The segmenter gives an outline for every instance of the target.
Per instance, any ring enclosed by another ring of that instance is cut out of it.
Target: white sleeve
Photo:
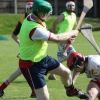
[[[96,66],[100,66],[100,56],[98,55],[90,55],[89,58],[91,62],[91,67],[94,62],[95,67]]]
[[[44,28],[39,27],[34,29],[30,32],[30,36],[31,40],[45,40],[46,41],[50,38],[51,32],[47,30]]]

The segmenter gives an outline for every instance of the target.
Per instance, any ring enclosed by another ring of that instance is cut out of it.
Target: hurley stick
[[[93,1],[91,0],[84,0],[84,5],[83,10],[80,17],[77,25],[75,29],[77,29],[78,30],[86,14],[89,10],[90,9],[91,9],[93,5]],[[71,43],[67,43],[67,44],[65,48],[65,52],[62,54],[66,56],[66,53],[65,53],[68,49]]]
[[[82,35],[89,41],[98,53],[100,56],[100,49],[95,41],[95,40],[92,33],[92,26],[89,24],[84,24],[83,26],[82,24],[81,31]]]

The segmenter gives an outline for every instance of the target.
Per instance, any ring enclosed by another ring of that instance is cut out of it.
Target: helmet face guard
[[[28,2],[27,1],[26,5],[25,9],[26,7],[26,13],[28,9],[32,9],[33,2]]]
[[[70,70],[73,70],[75,68],[83,68],[85,66],[82,66],[82,61],[83,63],[84,59],[79,57],[80,56],[78,56],[74,58],[73,61],[72,65],[70,66]]]
[[[44,18],[41,19],[44,21],[46,21],[50,19],[52,14],[52,11],[50,11],[47,15],[46,13]]]
[[[83,62],[85,61],[85,57],[81,54],[77,52],[74,52],[70,54],[68,58],[67,65],[71,71],[72,70],[75,68],[83,68],[84,67]]]

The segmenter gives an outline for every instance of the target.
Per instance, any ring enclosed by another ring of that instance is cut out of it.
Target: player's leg
[[[66,55],[68,56],[64,56],[63,53],[62,51],[61,53],[61,49],[60,51],[59,49],[57,55],[58,61],[62,63],[62,62],[67,61],[69,54],[71,54],[71,53],[76,51],[72,45],[70,45],[65,55]],[[63,52],[65,50],[64,49],[66,46],[65,44],[63,47]]]
[[[53,73],[60,76],[61,78],[62,83],[67,87],[68,86],[72,84],[72,79],[70,70],[64,66],[64,65],[60,63],[60,66],[53,70],[49,71],[49,73]]]
[[[37,63],[36,66],[35,66],[28,68],[21,68],[21,70],[30,87],[32,89],[34,89],[36,94],[37,100],[49,100],[49,95],[46,83],[44,77],[44,73],[43,75],[44,71],[43,69],[43,73],[38,69],[42,69],[41,68],[40,64],[39,67]]]
[[[58,46],[57,57],[59,62],[62,62],[66,60],[66,56],[63,56],[63,55],[65,44],[62,43],[58,44]],[[57,80],[57,79],[55,75],[56,74],[50,74],[48,77],[49,80]]]
[[[10,84],[12,82],[18,77],[22,74],[20,70],[20,68],[19,68],[14,72],[12,73],[6,81],[1,84],[0,89],[0,96],[1,98],[4,94],[4,91]],[[32,93],[30,97],[32,98],[36,97],[34,90],[32,90]]]
[[[100,97],[100,82],[95,80],[96,81],[92,80],[88,85],[87,90],[88,96],[89,94],[89,98],[85,100],[95,100],[95,98]]]
[[[36,98],[36,94],[34,90],[32,90],[32,92],[30,96],[30,98]],[[19,54],[17,56],[20,60],[20,54]],[[20,68],[19,67],[19,69],[20,69]]]
[[[37,95],[37,100],[49,100],[49,95],[47,86],[46,84],[43,88],[35,89],[35,91]],[[45,98],[44,99],[44,97],[45,97]]]
[[[20,70],[20,68],[19,68],[14,72],[12,73],[8,79],[7,79],[9,83],[13,82],[14,80],[22,74]]]
[[[59,44],[58,46],[58,50],[57,55],[58,61],[62,63],[62,62],[67,61],[68,57],[69,54],[76,51],[72,45],[71,44],[66,52],[66,53],[67,56],[65,56],[63,55],[64,51],[65,46],[66,48],[66,44]],[[50,80],[56,80],[57,79],[55,75],[56,74],[50,74],[48,78]]]
[[[84,99],[88,97],[89,96],[78,89],[75,88],[72,82],[72,78],[70,70],[67,68],[62,64],[61,63],[59,67],[55,69],[50,71],[50,73],[53,73],[60,76],[61,80],[61,81],[63,84],[66,90],[66,94],[69,96],[76,96],[82,99]]]
[[[49,56],[45,56],[47,57],[41,60],[41,61],[37,63],[33,63],[30,61],[27,62],[22,60],[19,61],[19,66],[23,68],[19,68],[21,69],[21,73],[22,72],[30,87],[35,90],[38,100],[41,100],[39,92],[38,92],[41,88],[41,91],[42,89],[41,94],[45,94],[42,98],[44,99],[42,100],[49,100],[49,94],[48,91],[46,95],[45,90],[46,92],[47,90],[47,88],[43,88],[46,86],[46,82],[44,76],[45,75],[49,72],[53,74],[56,74],[60,76],[65,89],[66,89],[66,92],[68,96],[76,96],[82,99],[86,99],[88,97],[86,93],[85,95],[82,91],[77,90],[79,89],[74,88],[74,85],[72,83],[72,79],[70,70],[53,58]],[[26,67],[28,68],[24,68],[22,67],[27,63]],[[38,91],[36,91],[37,90],[38,88]]]
[[[12,82],[19,76],[21,75],[21,72],[19,68],[14,72],[12,73],[6,81],[1,84],[0,89],[0,96],[1,98],[4,94],[4,91],[10,84]]]

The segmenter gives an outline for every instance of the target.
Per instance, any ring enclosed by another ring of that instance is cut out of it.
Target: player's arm
[[[77,25],[77,20],[74,25],[74,29],[75,29]]]
[[[56,33],[57,27],[58,24],[64,20],[64,15],[62,13],[59,17],[58,15],[58,18],[54,21],[52,31],[54,33]]]
[[[76,20],[74,24],[73,30],[74,29],[77,27],[77,17],[75,13],[75,15],[76,19],[75,17]]]
[[[80,72],[73,71],[73,76],[72,79],[74,85],[76,81],[76,80],[78,77],[80,73]]]
[[[58,43],[66,43],[70,40],[73,41],[78,34],[78,30],[71,30],[73,31],[63,33],[61,34],[56,34],[56,35],[53,33],[51,33],[49,40],[50,41],[52,41]]]
[[[78,30],[72,30],[71,32],[67,32],[62,34],[57,34],[57,35],[49,31],[44,28],[36,28],[30,31],[30,35],[29,36],[31,40],[39,40],[50,41],[58,43],[67,43],[69,39],[75,39],[75,38],[78,34]]]
[[[15,41],[15,42],[19,44],[20,42],[18,38],[15,34],[10,35],[12,36],[12,37]]]
[[[11,36],[15,41],[15,42],[19,44],[20,41],[19,40],[17,36],[19,34],[21,26],[22,25],[21,22],[18,22],[18,25],[17,23],[16,27],[11,35]]]

